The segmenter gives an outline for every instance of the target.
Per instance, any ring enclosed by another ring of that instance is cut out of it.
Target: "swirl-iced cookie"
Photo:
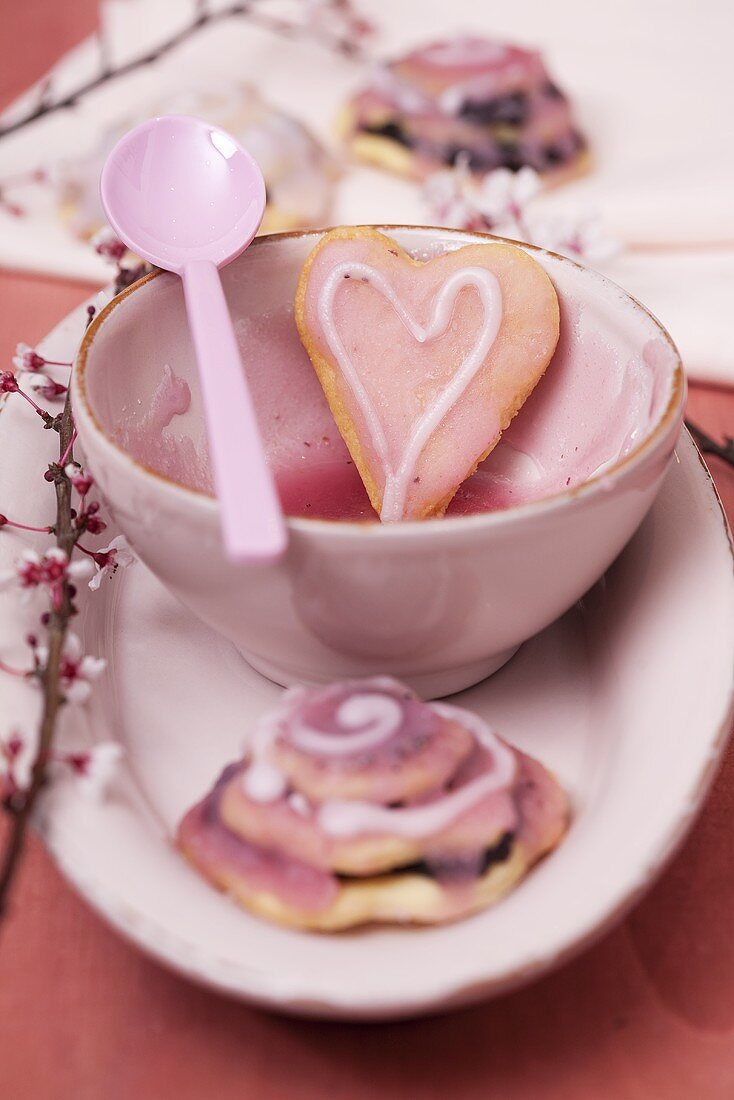
[[[578,174],[586,160],[586,143],[575,124],[568,98],[549,75],[539,52],[476,37],[459,37],[419,48],[376,69],[369,84],[345,106],[339,120],[340,132],[356,156],[395,172],[421,178],[443,166],[454,164],[460,155],[474,172],[485,173],[500,167],[516,170],[527,165],[549,176]]]
[[[568,802],[557,782],[538,762],[507,745],[474,714],[446,704],[424,704],[396,680],[382,677],[336,684],[324,689],[295,689],[285,693],[280,707],[257,726],[246,759],[226,769],[208,796],[185,815],[178,832],[179,847],[207,878],[258,914],[286,925],[329,932],[370,922],[436,923],[460,918],[492,903],[514,886],[530,867],[560,841],[567,825]],[[367,776],[364,786],[354,785],[358,775]]]
[[[299,333],[321,382],[335,420],[363,480],[373,506],[384,523],[442,515],[459,486],[490,453],[547,368],[559,338],[559,308],[555,289],[542,267],[520,248],[506,243],[472,244],[422,263],[413,259],[388,237],[369,227],[342,227],[325,234],[305,263],[297,290],[295,312]]]

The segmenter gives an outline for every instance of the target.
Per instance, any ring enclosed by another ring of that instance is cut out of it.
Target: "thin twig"
[[[101,26],[98,30],[96,35],[97,41],[100,71],[99,75],[109,77],[114,71],[111,59],[111,54],[110,47],[105,27]]]
[[[715,455],[730,465],[734,467],[734,438],[725,435],[723,444],[710,437],[704,430],[690,420],[686,420],[686,426],[691,434],[702,453]]]
[[[10,831],[0,865],[0,921],[7,910],[11,887],[26,838],[29,821],[37,799],[46,782],[46,770],[59,711],[64,701],[60,679],[60,668],[65,639],[73,610],[72,598],[68,580],[63,580],[61,588],[61,599],[58,605],[52,604],[48,624],[48,656],[45,666],[40,672],[43,694],[43,700],[37,747],[28,788],[12,792],[6,803],[11,815]],[[55,527],[57,544],[70,558],[79,534],[73,524],[71,510],[71,483],[64,474],[55,480],[57,514]],[[70,456],[74,425],[68,393],[59,428],[59,454]]]
[[[75,106],[80,99],[110,81],[126,75],[156,61],[177,47],[205,26],[238,16],[246,16],[256,25],[274,32],[291,36],[301,34],[313,36],[323,46],[348,56],[363,57],[363,49],[347,37],[331,34],[327,31],[285,21],[255,9],[254,0],[232,4],[226,8],[213,12],[199,6],[195,20],[151,51],[124,64],[115,69],[108,68],[103,62],[101,70],[97,75],[58,100],[49,101],[46,94],[28,114],[0,128],[0,140],[52,113]],[[50,75],[43,84],[46,91],[51,82]]]

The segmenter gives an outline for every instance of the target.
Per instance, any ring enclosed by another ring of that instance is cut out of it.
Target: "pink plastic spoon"
[[[130,249],[153,264],[177,274],[183,279],[186,305],[199,370],[214,480],[221,509],[222,532],[227,555],[234,561],[273,559],[285,549],[286,532],[275,486],[265,455],[218,269],[243,252],[254,238],[263,217],[266,199],[263,177],[255,161],[230,135],[198,118],[174,115],[151,119],[128,132],[111,151],[101,175],[101,197],[110,225]]]

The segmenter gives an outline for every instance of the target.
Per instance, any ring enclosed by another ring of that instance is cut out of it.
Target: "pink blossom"
[[[91,239],[90,243],[97,253],[104,258],[117,263],[122,259],[127,251],[127,246],[116,235],[109,226],[105,226],[96,233]]]
[[[14,761],[19,756],[23,746],[23,740],[19,734],[14,733],[3,739],[0,743],[0,753],[7,761]]]
[[[42,586],[57,589],[64,580],[85,579],[90,575],[91,563],[85,560],[71,562],[65,552],[57,547],[52,547],[42,555],[31,549],[23,551],[14,569],[0,572],[0,590],[16,584],[23,590],[31,590]]]
[[[537,225],[534,230],[534,242],[549,250],[561,253],[580,262],[596,266],[603,263],[618,253],[620,249],[620,243],[605,233],[601,219],[595,214],[587,214],[578,219],[560,218],[550,219]]]
[[[89,588],[96,591],[99,587],[104,577],[112,577],[120,569],[124,569],[135,563],[137,559],[124,536],[116,536],[108,546],[94,554],[92,558],[97,568],[96,572],[89,582]]]
[[[75,463],[68,463],[63,470],[80,496],[85,496],[94,484],[94,479],[92,475],[85,472],[79,464]]]
[[[75,521],[77,528],[81,530],[85,530],[92,535],[97,535],[103,532],[107,528],[107,523],[99,516],[100,505],[98,501],[92,501],[84,505]],[[79,548],[93,558],[93,552],[80,545]],[[84,496],[81,500],[85,501]]]
[[[26,212],[24,207],[20,206],[18,203],[8,200],[0,190],[0,204],[7,213],[13,217],[18,218],[24,216]]]
[[[477,188],[475,199],[475,206],[491,226],[512,226],[523,220],[528,203],[536,196],[540,189],[540,178],[537,172],[526,165],[517,172],[504,168],[497,169],[484,176]]]
[[[528,210],[540,188],[540,177],[531,167],[524,167],[515,173],[503,167],[491,172],[478,181],[470,174],[465,160],[460,157],[453,169],[444,170],[429,177],[424,187],[424,196],[440,224],[470,230],[492,230],[566,255],[583,263],[599,264],[615,255],[620,246],[603,232],[600,219],[596,216],[584,215],[574,218],[568,216],[540,222],[528,217]]]
[[[46,400],[54,400],[66,394],[67,390],[67,386],[56,382],[47,375],[40,373],[30,373],[27,378],[27,383],[33,391]]]
[[[19,386],[15,376],[12,371],[0,371],[0,393],[11,393],[19,391]]]
[[[374,25],[359,11],[351,0],[305,0],[305,25],[317,33],[323,31],[342,38],[350,45],[358,46],[362,40],[374,33]]]
[[[101,534],[107,527],[107,523],[98,516],[88,512],[85,518],[85,527],[88,532],[93,535]]]
[[[12,361],[14,366],[17,370],[30,371],[37,371],[45,365],[46,361],[44,357],[38,354],[36,350],[27,344],[22,342],[17,344],[15,356]]]
[[[71,368],[71,361],[52,360],[41,354],[36,349],[25,343],[16,344],[16,352],[12,361],[15,371],[31,372],[36,373],[41,371],[48,365],[67,367]]]
[[[102,742],[87,750],[63,753],[56,756],[57,761],[68,766],[77,780],[80,792],[86,797],[96,801],[100,800],[106,793],[124,754],[122,746],[117,742]]]
[[[450,227],[478,231],[485,231],[490,227],[475,205],[473,194],[474,183],[465,157],[460,157],[455,167],[437,172],[428,177],[424,186],[423,196],[439,224]]]
[[[61,685],[66,701],[73,704],[83,704],[88,700],[92,689],[92,682],[98,678],[106,668],[107,660],[83,654],[82,642],[74,633],[67,633],[62,652],[59,672]],[[36,653],[41,666],[45,667],[48,660],[48,646],[37,646]]]
[[[25,746],[25,742],[22,736],[16,731],[12,731],[0,737],[0,800],[10,798],[18,791],[23,789],[26,784],[26,777],[21,775],[21,761]]]
[[[466,156],[460,154],[454,167],[436,173],[429,177],[424,186],[424,197],[440,223],[451,227],[477,231],[500,230],[527,235],[524,219],[526,206],[538,192],[540,184],[538,173],[526,166],[516,173],[504,168],[492,171],[479,180],[470,172]]]

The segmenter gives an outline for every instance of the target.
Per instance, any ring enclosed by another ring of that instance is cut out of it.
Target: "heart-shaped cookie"
[[[384,523],[442,515],[459,486],[489,453],[542,376],[554,352],[559,337],[559,307],[554,287],[541,266],[520,248],[500,241],[469,245],[422,263],[412,258],[390,238],[369,227],[342,227],[325,234],[304,265],[296,294],[296,323],[340,429],[375,507]]]

